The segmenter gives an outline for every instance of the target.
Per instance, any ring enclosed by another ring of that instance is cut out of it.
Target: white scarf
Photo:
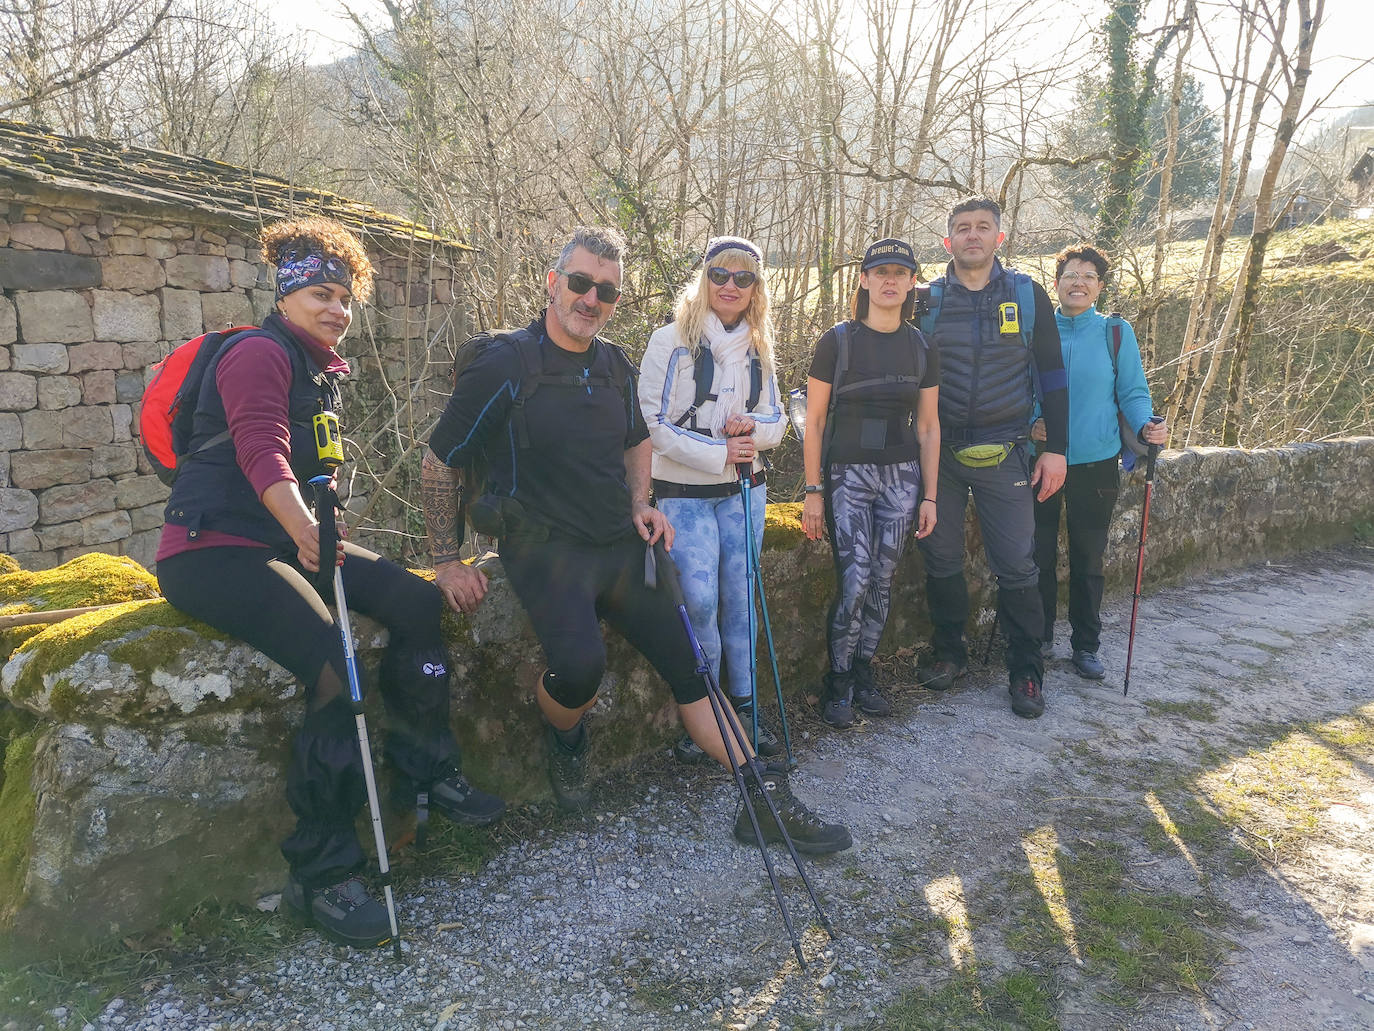
[[[714,363],[714,392],[718,395],[711,412],[711,428],[715,436],[723,436],[723,427],[730,416],[746,414],[751,383],[750,377],[751,331],[749,324],[743,318],[733,329],[727,330],[717,315],[713,312],[708,314],[704,328],[704,346],[709,346]]]

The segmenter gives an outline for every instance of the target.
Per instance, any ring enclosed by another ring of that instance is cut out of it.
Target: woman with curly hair
[[[283,905],[337,941],[365,948],[389,939],[388,914],[359,877],[365,859],[353,825],[366,793],[340,633],[316,583],[328,583],[331,564],[340,565],[350,607],[385,624],[390,636],[378,677],[388,716],[387,760],[394,773],[395,798],[411,804],[426,790],[430,806],[461,824],[488,824],[501,816],[505,803],[470,786],[459,772],[459,752],[449,724],[448,658],[439,628],[443,602],[435,586],[371,551],[341,541],[336,555],[320,555],[320,528],[300,485],[329,470],[320,462],[311,420],[320,411],[340,412],[340,383],[350,368],[337,349],[352,321],[354,301],[369,297],[374,272],[358,237],[332,219],[312,217],[268,225],[261,236],[263,258],[275,267],[276,307],[259,328],[229,336],[208,365],[197,401],[192,434],[172,488],[157,556],[157,572],[164,597],[180,610],[255,647],[294,674],[303,684],[307,715],[293,742],[285,790],[297,823],[281,848],[290,868]]]
[[[653,444],[653,487],[657,503],[677,531],[673,554],[681,570],[688,611],[705,654],[719,680],[723,653],[728,693],[747,727],[753,720],[754,685],[751,681],[746,542],[741,473],[746,469],[750,482],[750,516],[757,546],[763,535],[766,491],[761,453],[778,445],[786,431],[773,366],[773,326],[766,283],[760,276],[761,256],[754,244],[735,237],[710,239],[699,274],[678,294],[673,321],[651,335],[642,364],[638,394]],[[775,733],[760,719],[758,752],[769,757],[782,750]],[[692,762],[705,756],[686,736],[675,747],[678,757]],[[708,392],[698,407],[698,376],[711,376]]]

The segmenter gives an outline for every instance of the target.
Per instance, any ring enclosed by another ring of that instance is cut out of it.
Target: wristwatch
[[[806,484],[803,488],[803,494],[816,494],[823,493],[823,486],[818,484]]]

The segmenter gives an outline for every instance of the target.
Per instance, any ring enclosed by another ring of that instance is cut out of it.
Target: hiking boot
[[[1104,680],[1105,672],[1103,664],[1095,653],[1087,650],[1075,650],[1072,657],[1072,663],[1076,671],[1081,677],[1091,680]]]
[[[937,660],[927,667],[918,670],[918,684],[926,689],[938,692],[950,689],[954,684],[955,680],[964,675],[966,671],[966,665],[957,663],[947,660]]]
[[[1011,677],[1009,689],[1012,710],[1016,715],[1026,718],[1037,718],[1043,713],[1045,706],[1044,698],[1041,684],[1028,674]]]
[[[356,875],[324,888],[308,889],[291,874],[282,893],[282,904],[295,919],[318,928],[326,937],[338,943],[359,948],[374,948],[389,943],[392,937],[388,915],[384,905],[370,896],[361,877]]]
[[[875,686],[869,664],[856,661],[851,670],[853,685],[853,703],[859,710],[868,715],[879,716],[891,716],[892,708],[890,703]]]
[[[826,674],[825,681],[826,686],[823,701],[822,718],[825,723],[838,729],[845,729],[851,727],[855,721],[853,706],[853,679],[850,672],[832,672]]]
[[[747,790],[765,842],[782,843],[784,829],[799,853],[814,854],[827,854],[846,850],[852,846],[852,838],[847,828],[840,824],[825,824],[793,795],[785,774],[769,772],[762,774],[762,789],[757,779],[749,778]],[[734,837],[743,844],[758,844],[747,810],[741,806],[734,825]],[[767,799],[771,799],[779,815],[776,822],[769,809]]]
[[[504,815],[506,806],[501,798],[473,787],[461,774],[455,772],[452,776],[433,784],[429,790],[429,805],[454,823],[467,826],[484,826],[494,823]]]
[[[545,723],[545,738],[550,780],[553,793],[559,805],[566,810],[584,810],[590,803],[590,794],[586,781],[589,740],[585,727],[582,728],[580,743],[573,749],[563,743],[556,729],[552,725]]]
[[[766,757],[773,757],[783,753],[783,747],[778,737],[761,715],[758,721],[758,742],[756,748],[757,753]],[[685,733],[673,746],[673,754],[680,762],[694,764],[706,760],[710,757]],[[751,700],[731,698],[731,702],[747,738],[752,738],[753,717]]]
[[[757,723],[758,740],[755,749],[758,754],[765,757],[773,757],[783,753],[783,747],[777,735],[760,714]],[[742,699],[732,698],[731,702],[747,738],[753,740],[754,702],[749,698]]]

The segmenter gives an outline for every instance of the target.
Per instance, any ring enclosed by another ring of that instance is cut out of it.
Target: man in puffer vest
[[[1034,718],[1043,712],[1042,616],[1034,551],[1034,498],[1046,499],[1059,490],[1066,476],[1068,394],[1054,309],[1045,291],[1023,274],[1003,266],[994,254],[1004,239],[997,202],[979,196],[959,202],[949,213],[944,247],[953,256],[944,274],[931,284],[931,308],[921,325],[939,353],[942,377],[939,405],[942,445],[935,531],[918,541],[927,571],[927,600],[933,626],[931,655],[920,671],[920,683],[933,690],[947,690],[968,666],[965,630],[970,600],[963,568],[965,511],[970,493],[974,497],[987,559],[998,586],[997,616],[1007,645],[1005,653],[1012,710],[1021,717]],[[1038,390],[1048,439],[1033,466],[1026,441]]]

